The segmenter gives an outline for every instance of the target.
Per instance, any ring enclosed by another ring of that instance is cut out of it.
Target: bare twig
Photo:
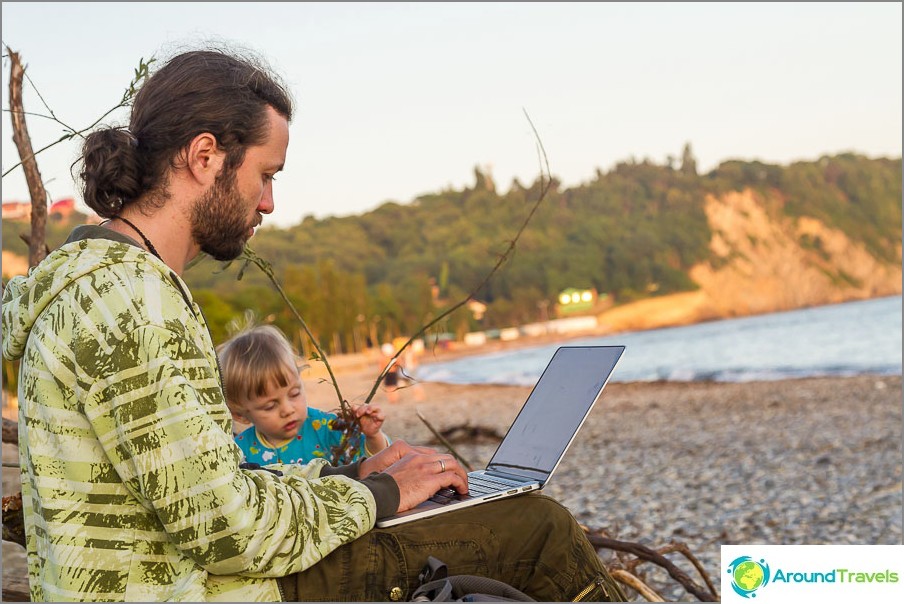
[[[153,57],[146,61],[143,58],[139,59],[139,66],[135,68],[133,78],[118,104],[114,106],[103,114],[87,127],[77,130],[59,119],[47,104],[34,84],[29,80],[44,105],[50,111],[50,116],[39,116],[51,119],[61,125],[67,133],[36,151],[30,152],[24,155],[20,152],[20,162],[5,170],[1,177],[5,177],[19,166],[23,166],[29,161],[33,161],[36,156],[59,143],[78,137],[84,138],[84,134],[92,130],[113,112],[130,104],[137,92],[142,81],[150,75],[150,65],[156,61]],[[20,117],[26,115],[21,107],[12,107],[12,96],[10,111],[15,121],[16,115]],[[17,61],[18,56],[7,46],[11,59],[15,56]]]
[[[55,117],[43,114],[26,111],[18,111],[11,109],[3,109],[3,112],[10,113],[18,113],[22,115],[42,118],[53,121],[58,121]]]
[[[29,246],[29,266],[34,267],[46,256],[44,241],[47,215],[47,194],[42,181],[23,114],[22,86],[25,69],[18,53],[9,49],[11,63],[9,89],[13,136],[25,175],[31,200],[31,242]]]
[[[629,553],[643,560],[653,562],[667,571],[669,575],[700,601],[718,601],[719,597],[715,593],[707,591],[694,582],[687,574],[655,550],[638,543],[620,541],[603,536],[597,532],[590,531],[586,529],[588,533],[587,537],[594,547]]]
[[[395,353],[381,372],[365,400],[365,404],[370,402],[374,397],[381,382],[393,364],[408,346],[432,327],[472,300],[487,284],[504,263],[508,261],[515,250],[517,243],[552,186],[552,180],[546,153],[541,140],[533,123],[525,109],[524,113],[536,138],[538,150],[541,160],[541,188],[540,195],[506,249],[500,256],[496,263],[479,284],[461,300],[447,309],[425,325],[405,342]]]
[[[26,72],[25,78],[32,87],[44,106],[50,114],[49,118],[55,121],[71,132],[76,131],[72,127],[59,120],[54,112],[44,98],[40,91],[31,79]]]
[[[271,264],[256,254],[251,248],[246,245],[239,259],[245,261],[245,265],[239,270],[238,279],[242,278],[244,271],[248,264],[254,264],[268,277],[296,319],[300,324],[317,351],[315,359],[323,362],[327,370],[340,403],[344,406],[348,404],[342,395],[334,373],[328,361],[325,353],[304,319],[289,298],[276,277]]]
[[[293,304],[277,279],[270,263],[259,256],[246,244],[240,257],[245,263],[239,271],[237,279],[241,279],[248,264],[254,264],[268,277],[316,349],[315,359],[323,362],[329,375],[340,405],[338,413],[343,425],[343,436],[338,447],[333,452],[332,463],[337,464],[344,455],[354,456],[347,450],[350,443],[359,439],[355,438],[360,435],[360,422],[347,400],[343,397],[334,373],[325,353],[304,319]]]
[[[632,588],[648,601],[653,602],[666,602],[664,598],[635,575],[623,569],[614,568],[609,570],[609,574],[616,580]]]
[[[675,552],[680,553],[687,559],[688,559],[698,572],[710,591],[714,594],[718,595],[718,591],[715,587],[710,577],[698,559],[693,555],[688,546],[684,543],[674,541],[657,551],[662,555]]]
[[[525,115],[535,136],[541,161],[541,171],[540,178],[541,190],[537,200],[506,249],[500,256],[492,268],[482,280],[469,294],[425,325],[402,345],[390,359],[377,377],[363,404],[367,404],[371,402],[384,378],[406,348],[414,341],[432,327],[474,298],[487,284],[490,280],[515,251],[517,243],[552,186],[552,181],[545,149],[533,123],[525,110]],[[339,400],[340,407],[339,414],[345,425],[340,444],[333,453],[333,462],[337,463],[339,458],[344,454],[348,443],[356,440],[360,432],[360,423],[347,401],[342,395],[334,374],[327,360],[326,355],[302,317],[286,294],[276,277],[271,265],[246,246],[241,257],[246,262],[237,275],[240,280],[248,264],[253,264],[266,274],[317,350],[318,357],[325,365]]]

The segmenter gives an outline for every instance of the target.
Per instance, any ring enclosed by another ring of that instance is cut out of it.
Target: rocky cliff
[[[697,291],[654,298],[614,308],[600,315],[600,324],[612,331],[644,329],[694,323],[699,321],[757,314],[863,299],[902,294],[901,246],[897,251],[899,262],[893,265],[877,260],[860,243],[850,240],[844,233],[810,217],[791,218],[772,209],[782,204],[780,197],[766,198],[748,189],[742,192],[730,192],[718,197],[710,195],[706,198],[705,210],[713,235],[709,245],[716,259],[695,265],[689,275],[699,287]]]

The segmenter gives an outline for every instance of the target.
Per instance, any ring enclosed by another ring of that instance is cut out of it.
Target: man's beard
[[[198,198],[192,209],[191,218],[191,230],[194,241],[200,246],[201,250],[219,261],[233,260],[241,254],[248,237],[247,233],[253,225],[249,221],[247,210],[248,205],[241,197],[236,186],[236,170],[228,174],[222,174],[217,177],[212,187]]]

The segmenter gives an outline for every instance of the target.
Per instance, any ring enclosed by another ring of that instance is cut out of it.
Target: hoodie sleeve
[[[85,402],[86,414],[115,469],[133,496],[158,517],[172,542],[199,565],[214,574],[240,574],[275,577],[304,570],[344,543],[351,542],[374,526],[376,505],[372,493],[365,485],[342,475],[320,476],[322,465],[315,462],[281,477],[269,472],[239,469],[240,453],[232,438],[214,421],[209,409],[220,384],[205,355],[182,334],[163,327],[145,325],[127,333],[110,352],[103,375],[96,375]]]

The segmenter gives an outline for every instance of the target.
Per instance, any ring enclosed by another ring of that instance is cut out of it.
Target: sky
[[[690,143],[702,173],[729,159],[785,164],[850,151],[873,157],[900,157],[902,146],[902,4],[896,3],[77,3],[2,2],[2,106],[8,110],[9,63],[6,46],[19,53],[26,65],[25,110],[46,115],[41,96],[60,121],[80,130],[118,103],[141,58],[167,57],[181,50],[223,43],[257,52],[281,75],[297,101],[285,170],[274,183],[275,211],[264,223],[287,228],[308,216],[361,214],[389,201],[407,204],[420,195],[473,186],[475,166],[491,173],[501,194],[516,180],[528,184],[540,175],[537,142],[526,113],[538,132],[552,173],[566,187],[579,185],[631,158],[663,164]],[[76,141],[59,144],[38,156],[41,173],[52,200],[79,195],[69,169],[81,150]],[[28,115],[28,126],[35,149],[59,139],[64,127],[46,118]],[[28,200],[28,189],[20,167],[2,179],[2,201]],[[2,116],[2,168],[5,173],[18,162],[8,112]],[[123,109],[106,120],[111,125],[126,125],[129,115]]]

